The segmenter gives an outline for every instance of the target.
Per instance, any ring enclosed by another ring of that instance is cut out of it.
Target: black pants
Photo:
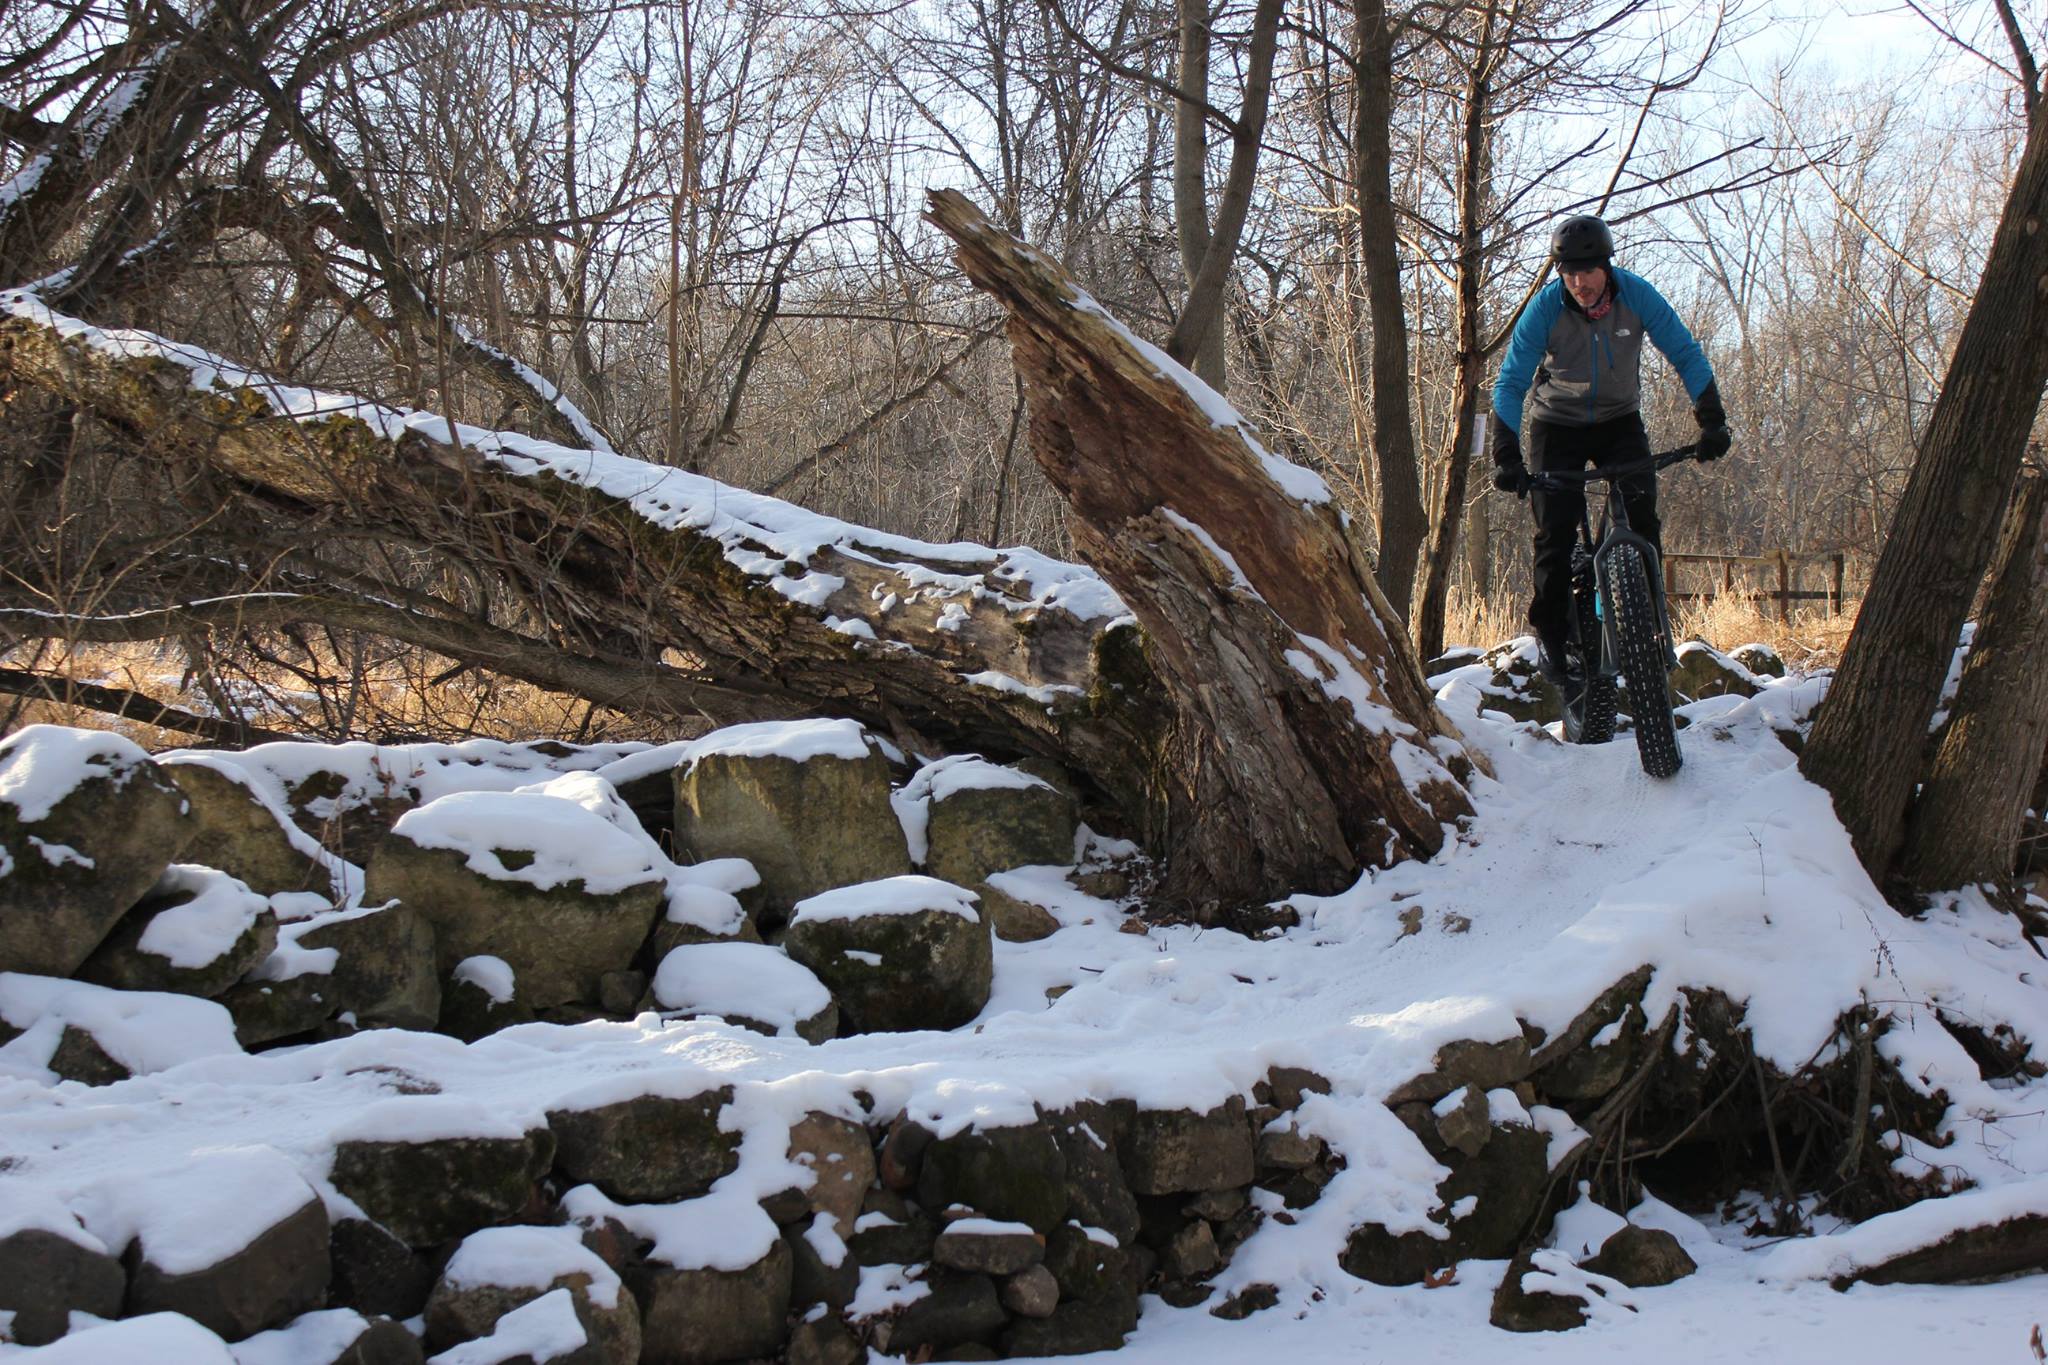
[[[1581,492],[1547,493],[1531,490],[1530,503],[1536,526],[1534,541],[1533,594],[1527,617],[1530,626],[1553,650],[1565,640],[1571,611],[1570,559],[1586,502]],[[1530,468],[1537,473],[1603,468],[1646,460],[1651,453],[1646,430],[1638,412],[1588,426],[1570,426],[1532,419],[1527,437]],[[1661,551],[1661,524],[1657,515],[1655,474],[1648,471],[1622,481],[1623,501],[1631,527]]]

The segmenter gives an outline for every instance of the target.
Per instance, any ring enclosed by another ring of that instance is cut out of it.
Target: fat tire
[[[1628,680],[1635,735],[1643,770],[1653,778],[1670,778],[1680,770],[1682,760],[1671,709],[1665,655],[1646,567],[1638,549],[1631,545],[1615,546],[1608,559],[1608,575],[1623,672]]]
[[[1615,733],[1619,690],[1613,677],[1601,675],[1601,625],[1596,607],[1594,574],[1590,555],[1582,543],[1574,547],[1572,562],[1573,612],[1584,685],[1576,703],[1566,702],[1563,719],[1566,741],[1578,744],[1602,744],[1610,741]]]

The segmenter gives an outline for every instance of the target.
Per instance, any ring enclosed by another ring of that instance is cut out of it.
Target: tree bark
[[[1990,596],[1981,614],[1942,745],[1931,766],[1910,819],[1900,867],[1907,882],[1923,890],[1940,890],[2012,876],[2023,816],[2039,771],[2039,757],[2048,738],[2048,480],[2030,469],[2022,474],[2001,535]]]
[[[1186,373],[1107,316],[1050,259],[995,228],[960,194],[933,193],[926,218],[955,241],[968,277],[1009,311],[1013,355],[1029,401],[1031,452],[1070,504],[1075,542],[1136,616],[1167,703],[1144,769],[1154,797],[1152,841],[1169,853],[1169,894],[1196,909],[1348,885],[1364,867],[1434,853],[1470,805],[1462,784],[1473,761],[1430,696],[1413,652],[1344,517],[1314,476],[1265,454],[1230,413]]]
[[[1369,307],[1372,442],[1377,475],[1379,551],[1377,580],[1396,616],[1409,621],[1417,566],[1427,531],[1408,383],[1408,339],[1391,184],[1392,40],[1384,0],[1356,0],[1354,11],[1357,51],[1352,136],[1352,185],[1356,203],[1358,241]]]
[[[1912,735],[1923,731],[1935,707],[1976,587],[1985,569],[2048,376],[2048,122],[2035,116],[1976,293],[1841,665],[1801,758],[1802,772],[1828,790],[1866,868],[1879,880],[1888,876],[1902,841],[1905,809],[1919,774]]]

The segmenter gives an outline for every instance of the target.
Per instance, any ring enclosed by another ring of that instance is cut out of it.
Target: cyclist
[[[1583,679],[1567,672],[1565,645],[1571,609],[1570,559],[1584,507],[1583,493],[1532,491],[1522,449],[1525,399],[1530,400],[1526,430],[1529,459],[1538,473],[1624,465],[1649,459],[1651,451],[1640,411],[1640,360],[1645,336],[1666,356],[1684,382],[1700,432],[1698,457],[1710,461],[1728,452],[1731,438],[1713,372],[1696,341],[1661,294],[1645,280],[1613,266],[1614,243],[1608,226],[1597,216],[1575,215],[1556,225],[1549,246],[1560,277],[1543,287],[1518,318],[1493,391],[1490,437],[1497,489],[1529,496],[1535,523],[1532,600],[1526,617],[1538,640],[1540,671],[1570,696]],[[1621,481],[1630,526],[1661,550],[1654,472]]]

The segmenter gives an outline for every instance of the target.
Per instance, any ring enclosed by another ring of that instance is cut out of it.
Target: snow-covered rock
[[[816,975],[781,951],[756,943],[697,943],[678,947],[663,956],[652,983],[653,1002],[660,1011],[686,1017],[712,1016],[767,1033],[800,1036],[813,1043],[822,1043],[836,1034],[839,1016],[836,1000]]]
[[[989,1001],[993,978],[992,934],[987,919],[976,912],[973,892],[930,877],[899,876],[824,892],[796,904],[784,943],[790,956],[813,972],[838,1000],[846,1028],[854,1032],[955,1028],[976,1017]]]
[[[0,1075],[53,1076],[99,1084],[159,1071],[204,1058],[240,1055],[230,1014],[218,1003],[178,994],[116,990],[77,981],[0,972],[0,1039]]]
[[[185,861],[223,870],[262,895],[308,891],[328,893],[332,878],[314,839],[295,827],[281,805],[261,791],[242,767],[212,754],[187,754],[164,757],[163,770],[190,803],[194,833],[181,855]]]
[[[521,998],[535,1009],[572,1002],[598,1004],[603,974],[630,966],[664,899],[665,875],[656,852],[574,801],[529,793],[454,793],[407,813],[377,847],[365,872],[365,901],[400,900],[424,915],[434,928],[438,963],[444,972],[473,956],[490,955],[506,960],[518,977]]]
[[[113,734],[33,724],[0,741],[0,971],[67,977],[81,965],[126,912],[147,894],[193,833],[185,798],[152,760],[134,743]]]
[[[120,921],[76,973],[82,979],[125,990],[174,992],[211,998],[221,994],[274,951],[278,935],[277,919],[267,900],[235,878],[209,867],[172,863],[143,900]]]
[[[506,1219],[528,1203],[537,1182],[551,1166],[556,1142],[545,1125],[529,1125],[501,1112],[481,1111],[452,1097],[423,1095],[384,1100],[368,1107],[336,1131],[331,1183],[362,1210],[411,1247],[430,1247]]]
[[[612,1198],[631,1203],[667,1203],[704,1194],[714,1182],[737,1168],[739,1134],[721,1127],[721,1114],[735,1092],[710,1078],[685,1070],[658,1078],[632,1077],[600,1082],[563,1098],[546,1116],[556,1142],[556,1165],[573,1182],[594,1184]]]
[[[575,1317],[586,1329],[604,1365],[633,1365],[640,1359],[641,1337],[638,1304],[611,1267],[584,1246],[574,1228],[514,1226],[480,1230],[464,1239],[447,1264],[424,1310],[427,1348],[441,1350],[493,1334],[501,1321],[510,1313],[552,1292],[566,1289],[572,1300]]]
[[[233,1148],[195,1157],[141,1176],[105,1181],[78,1200],[87,1226],[106,1246],[124,1248],[133,1268],[125,1302],[128,1313],[181,1313],[232,1342],[278,1326],[324,1302],[329,1280],[329,1222],[323,1201],[288,1159],[268,1148]]]
[[[891,768],[882,743],[851,720],[810,720],[739,725],[712,732],[687,746],[675,774],[677,845],[693,860],[745,858],[758,871],[765,908],[777,920],[799,901],[829,889],[911,872],[911,861],[903,830],[890,803]]]

